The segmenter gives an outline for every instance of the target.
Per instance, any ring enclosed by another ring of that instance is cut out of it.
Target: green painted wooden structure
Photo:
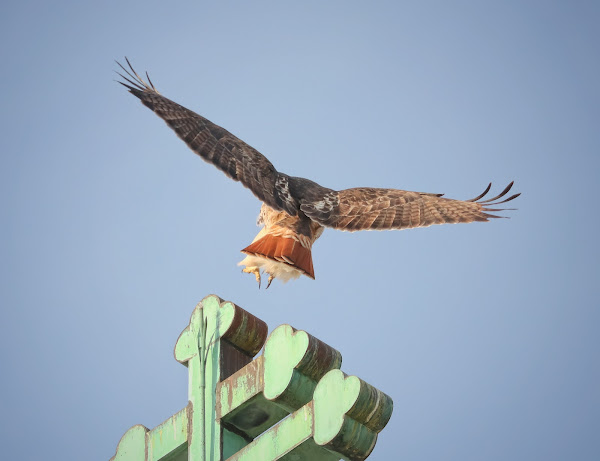
[[[124,434],[111,461],[222,461],[269,461],[274,460],[307,461],[364,460],[374,448],[378,434],[390,419],[393,405],[390,397],[357,377],[345,375],[340,369],[342,358],[338,351],[304,331],[296,330],[289,325],[280,325],[267,338],[268,328],[264,322],[236,305],[212,295],[202,300],[193,311],[189,324],[178,338],[174,352],[176,360],[187,366],[189,371],[188,394],[189,402],[186,407],[152,430],[137,424]],[[253,358],[264,347],[263,355]]]

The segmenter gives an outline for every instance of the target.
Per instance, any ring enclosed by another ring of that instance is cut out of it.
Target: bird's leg
[[[257,266],[250,266],[242,269],[242,272],[246,273],[250,273],[254,274],[258,283],[258,286],[260,290],[261,282],[261,277],[259,269]]]
[[[272,274],[269,274],[268,283],[266,287],[266,289],[268,289],[271,283],[275,278],[276,277]]]

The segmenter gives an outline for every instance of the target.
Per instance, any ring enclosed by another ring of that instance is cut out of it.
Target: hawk
[[[136,72],[126,57],[129,70],[117,62],[126,75],[117,72],[125,81],[118,81],[145,105],[166,122],[187,145],[205,161],[211,163],[232,179],[247,187],[262,203],[257,224],[263,226],[250,245],[240,251],[247,256],[237,265],[244,266],[243,272],[254,274],[260,288],[261,272],[269,274],[267,288],[275,277],[285,282],[303,275],[315,279],[311,252],[312,246],[326,227],[344,231],[406,229],[448,223],[467,223],[501,217],[489,212],[505,211],[494,206],[516,199],[520,193],[504,198],[513,186],[513,181],[498,195],[490,199],[482,200],[490,190],[491,184],[477,197],[465,201],[445,198],[440,194],[416,192],[394,189],[362,187],[340,190],[332,190],[305,178],[295,177],[279,172],[265,156],[226,130],[203,117],[163,96],[158,92],[147,74],[147,83]]]

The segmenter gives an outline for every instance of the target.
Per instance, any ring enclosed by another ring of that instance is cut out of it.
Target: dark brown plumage
[[[304,178],[292,177],[277,171],[271,162],[259,152],[218,125],[161,95],[149,79],[146,83],[135,71],[127,59],[129,70],[117,63],[127,75],[119,74],[126,82],[120,82],[146,106],[163,119],[196,154],[251,190],[257,198],[263,202],[259,219],[265,226],[250,246],[243,250],[248,255],[241,264],[246,264],[245,272],[254,273],[260,285],[260,267],[270,274],[269,281],[278,276],[283,279],[296,278],[303,273],[314,278],[311,253],[312,245],[326,227],[347,231],[404,229],[448,223],[466,223],[499,218],[493,212],[504,211],[494,206],[513,200],[521,194],[516,194],[504,199],[512,187],[513,181],[498,195],[492,199],[482,200],[490,190],[491,184],[477,197],[464,201],[445,198],[440,194],[421,193],[402,190],[364,187],[335,191]],[[306,251],[299,251],[299,244]]]

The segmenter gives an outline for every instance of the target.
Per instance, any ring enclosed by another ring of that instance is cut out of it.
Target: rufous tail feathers
[[[291,238],[286,238],[268,234],[241,250],[245,254],[265,257],[275,261],[283,263],[296,268],[311,278],[315,280],[311,250],[304,247],[297,241]]]

